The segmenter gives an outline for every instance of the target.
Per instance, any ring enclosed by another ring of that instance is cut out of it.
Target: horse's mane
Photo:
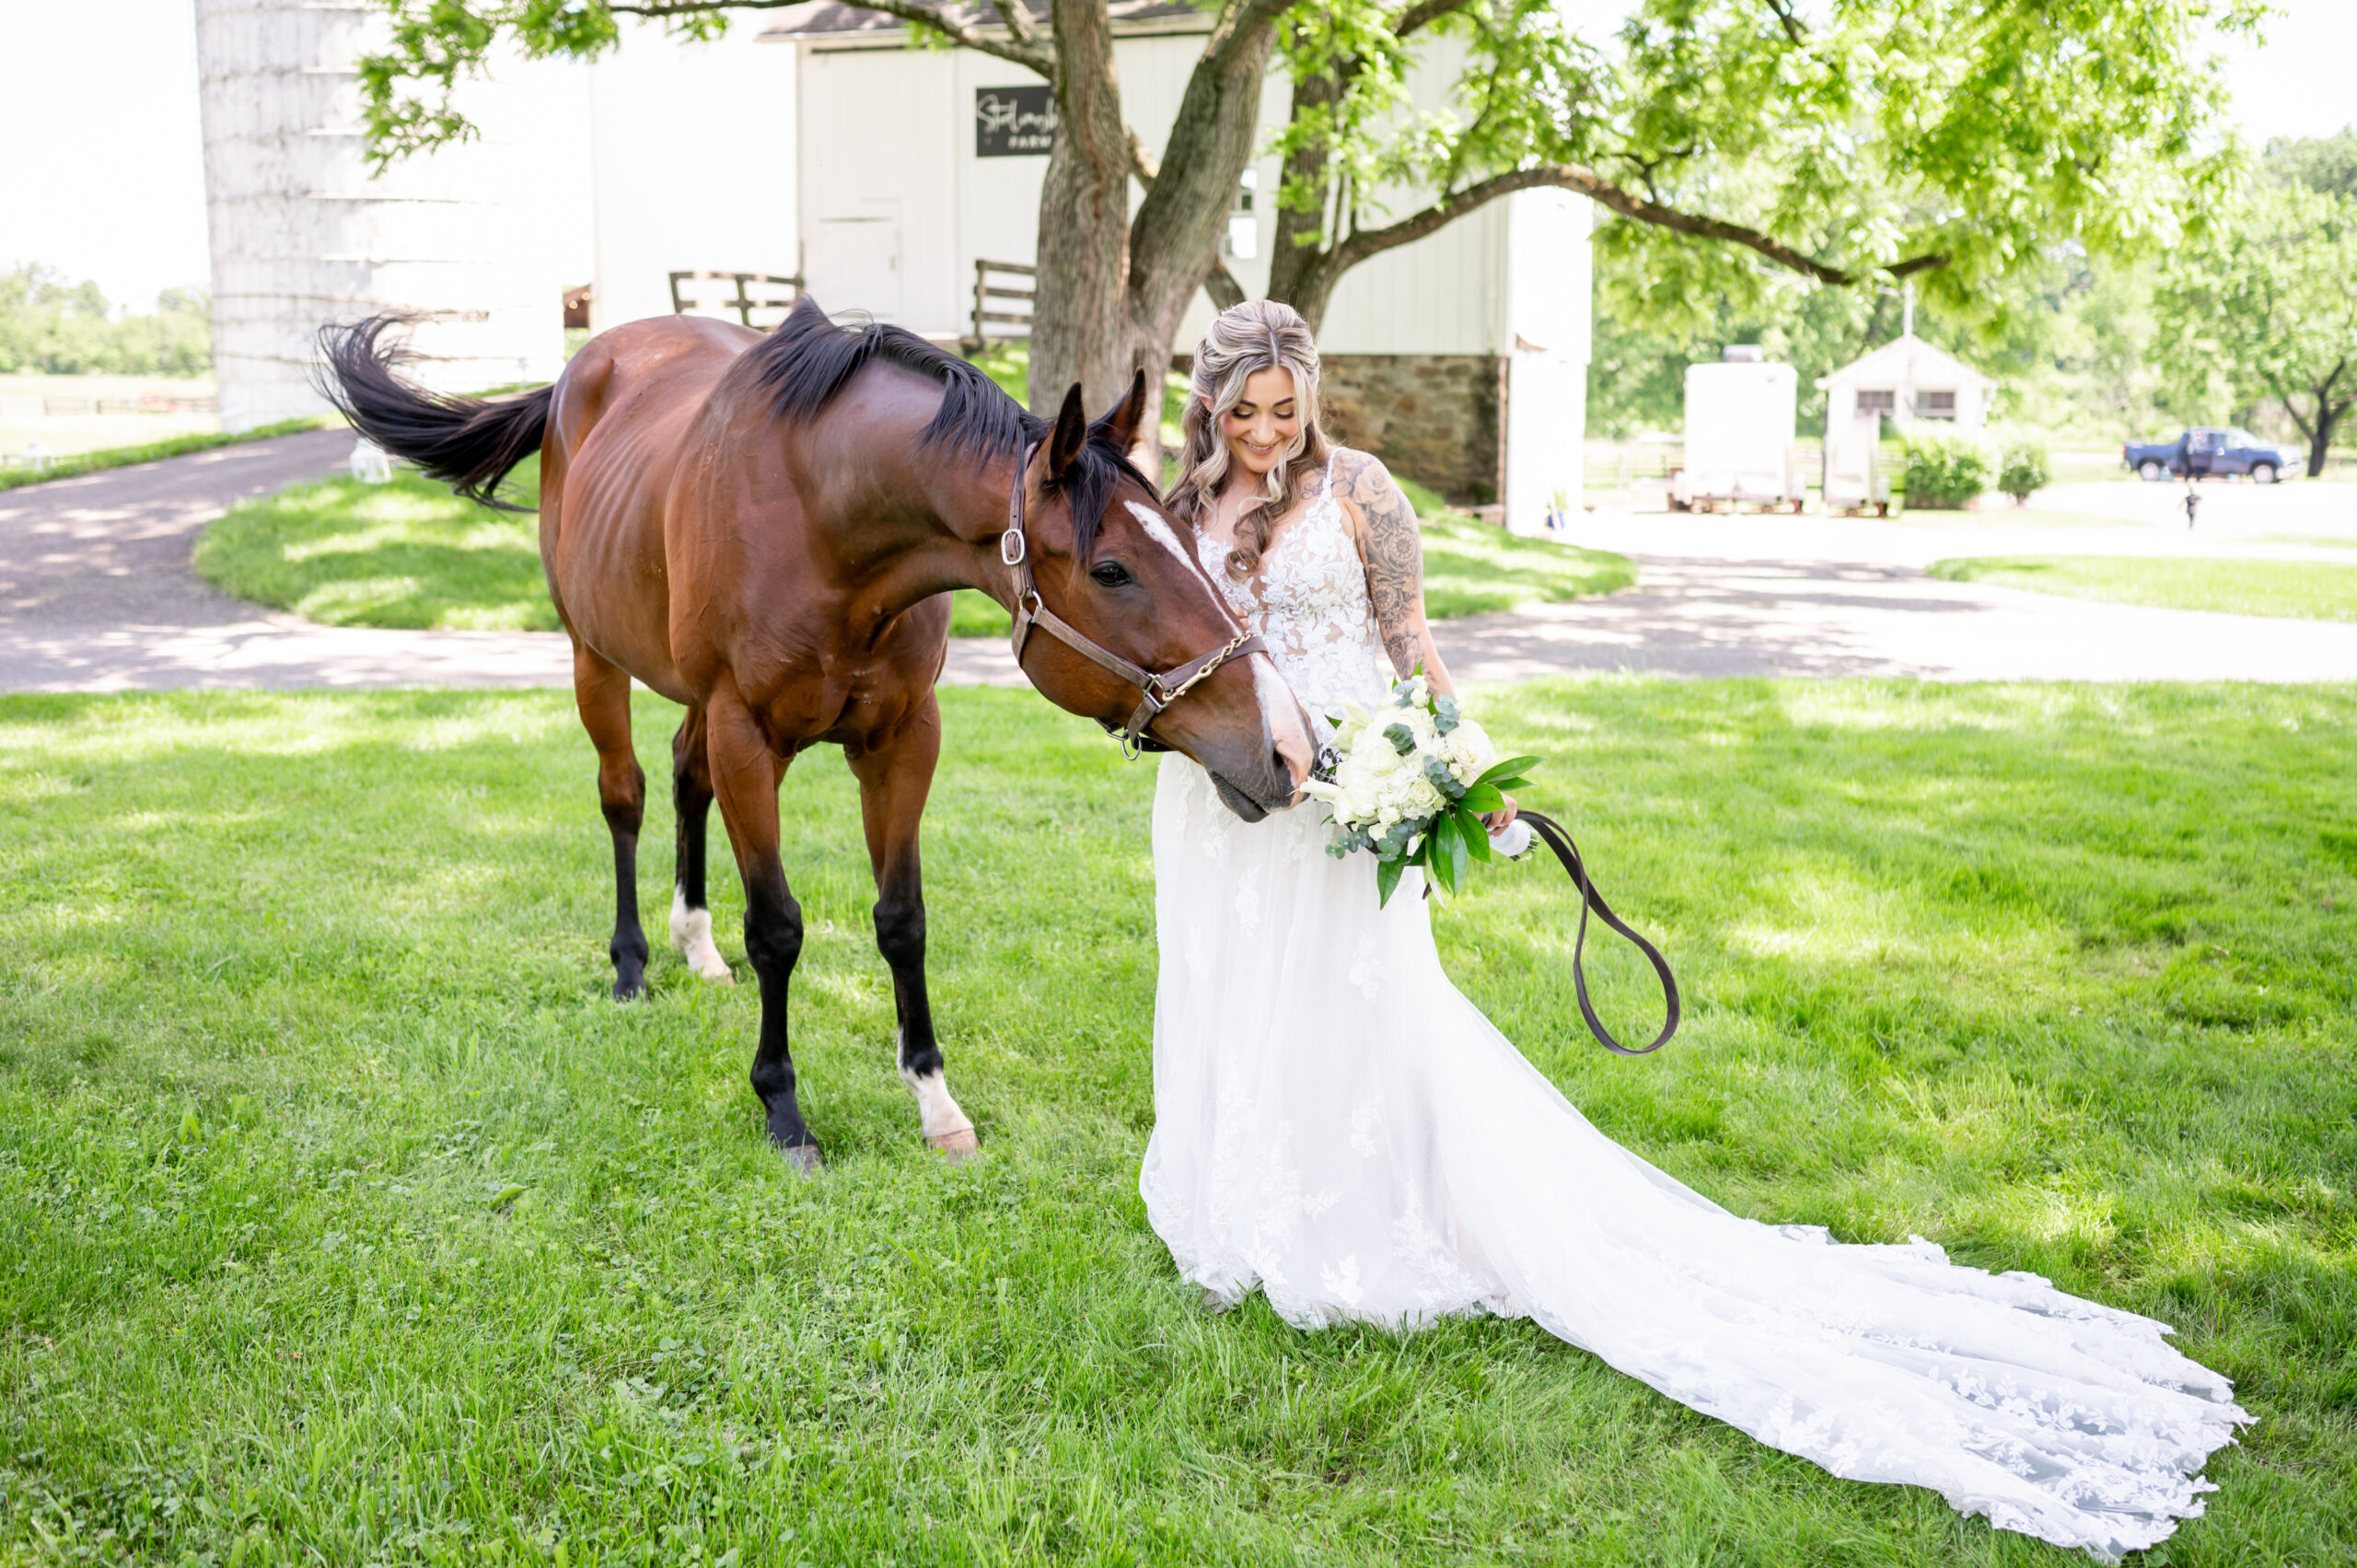
[[[949,457],[988,460],[1046,439],[1051,423],[1031,413],[972,363],[945,352],[905,328],[862,319],[849,324],[836,324],[807,293],[798,298],[786,319],[745,355],[778,417],[804,422],[817,417],[871,361],[890,363],[931,378],[945,389],[939,409],[920,435],[920,447]],[[1057,487],[1065,497],[1075,527],[1075,555],[1086,560],[1114,487],[1124,474],[1158,497],[1160,490],[1134,468],[1101,421],[1092,424],[1079,458]]]

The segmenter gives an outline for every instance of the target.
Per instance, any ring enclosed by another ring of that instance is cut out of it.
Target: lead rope
[[[1558,821],[1538,812],[1524,809],[1518,813],[1560,861],[1581,895],[1580,921],[1575,940],[1573,971],[1576,998],[1588,1029],[1600,1044],[1616,1053],[1632,1056],[1646,1054],[1665,1045],[1678,1030],[1681,1015],[1680,994],[1673,972],[1660,950],[1615,914],[1589,877],[1574,842]],[[1666,1022],[1657,1037],[1648,1045],[1633,1049],[1620,1044],[1607,1028],[1592,1004],[1584,970],[1584,945],[1591,908],[1603,923],[1633,944],[1649,960],[1658,978],[1666,999]]]

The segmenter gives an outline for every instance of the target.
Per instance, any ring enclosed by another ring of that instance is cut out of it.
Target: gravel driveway
[[[2118,516],[2113,527],[2057,526],[2033,514],[1997,513],[1933,525],[1803,517],[1694,517],[1608,510],[1585,515],[1578,541],[1628,552],[1642,565],[1640,587],[1607,598],[1438,624],[1438,643],[1453,671],[1469,680],[1616,669],[1678,676],[1878,676],[1958,679],[2357,679],[2357,625],[2138,608],[1927,578],[1921,566],[1943,556],[2035,553],[2240,554],[2357,561],[2311,538],[2357,538],[2357,486],[2299,484],[2218,493],[2190,540],[2160,486],[2081,485],[2038,498],[2055,511]],[[567,641],[556,633],[377,631],[323,627],[226,598],[197,579],[188,562],[195,536],[237,500],[333,472],[353,439],[343,430],[307,433],[0,493],[0,691],[97,691],[189,687],[533,686],[568,683]],[[1002,643],[956,640],[946,678],[953,684],[1021,684]]]

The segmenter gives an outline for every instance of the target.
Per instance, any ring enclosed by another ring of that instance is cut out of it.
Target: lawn
[[[198,574],[234,597],[293,611],[326,624],[381,627],[554,631],[561,627],[539,562],[537,516],[482,507],[406,467],[397,467],[390,482],[376,485],[339,477],[238,504],[203,531],[192,556]],[[526,507],[537,505],[539,458],[535,454],[503,486],[502,496]]]
[[[609,862],[589,753],[562,692],[0,699],[0,1562],[606,1563],[2070,1564],[2083,1560],[1958,1519],[1931,1493],[1842,1482],[1685,1411],[1525,1324],[1469,1320],[1418,1336],[1290,1330],[1258,1303],[1213,1317],[1179,1284],[1134,1192],[1151,1109],[1150,770],[1026,692],[945,691],[946,750],[928,828],[933,977],[952,1078],[987,1152],[955,1170],[928,1156],[891,1067],[891,1008],[848,774],[821,749],[788,775],[789,868],[808,924],[795,1014],[805,1102],[831,1165],[806,1180],[766,1151],[746,1074],[753,989],[702,986],[664,950],[644,1005],[605,1002]],[[1608,1133],[1744,1213],[1878,1241],[1925,1234],[1977,1266],[2025,1270],[2177,1325],[2185,1350],[2231,1376],[2259,1423],[2208,1468],[2222,1488],[2154,1564],[2326,1564],[2357,1556],[2357,900],[2356,690],[1601,681],[1490,690],[1476,708],[1506,746],[1549,756],[1535,801],[1573,819],[1616,904],[1669,949],[1689,989],[1689,1028],[1656,1058],[1609,1058],[1576,1023],[1562,877],[1506,867],[1437,918],[1449,970]],[[1607,1016],[1638,1020],[1648,980],[1623,951],[1597,966]],[[644,903],[659,932],[671,834],[659,807],[647,828]],[[640,753],[658,778],[673,709],[642,695]],[[737,962],[741,898],[715,851],[716,931]]]
[[[404,467],[379,486],[337,478],[239,504],[206,529],[194,552],[196,570],[226,593],[331,624],[386,627],[552,631],[560,627],[539,564],[536,517],[480,507]],[[1439,619],[1615,591],[1636,580],[1626,556],[1515,536],[1444,511],[1438,498],[1420,490],[1423,498],[1428,608]],[[1012,622],[996,601],[968,588],[953,598],[953,636],[1004,636]],[[504,494],[520,505],[537,504],[538,457],[518,468]]]
[[[321,418],[300,418],[235,433],[203,432],[179,435],[133,445],[84,450],[60,458],[40,470],[21,466],[0,468],[0,491],[254,441],[268,439],[323,426],[328,422]],[[143,420],[148,416],[133,415],[122,419]]]
[[[2298,561],[2087,556],[1972,558],[1939,561],[1926,569],[1932,576],[1958,581],[1973,581],[2106,601],[2239,614],[2346,621],[2357,621],[2357,563]]]

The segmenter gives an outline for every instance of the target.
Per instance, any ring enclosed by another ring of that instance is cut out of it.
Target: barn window
[[[1956,417],[1956,394],[1955,390],[1926,390],[1919,395],[1917,411],[1919,418],[1954,421]]]
[[[1228,220],[1227,235],[1222,250],[1231,259],[1249,261],[1258,257],[1258,218],[1255,212],[1255,198],[1257,184],[1257,169],[1247,168],[1242,173],[1237,204]]]
[[[1856,394],[1855,411],[1860,414],[1894,414],[1896,411],[1895,393],[1892,389],[1861,389]]]

